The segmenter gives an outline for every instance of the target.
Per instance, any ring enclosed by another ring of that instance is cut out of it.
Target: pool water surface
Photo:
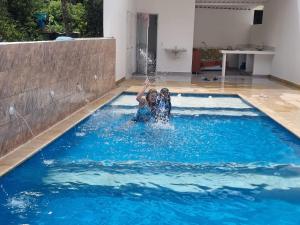
[[[137,108],[134,94],[124,93],[78,124],[34,156],[0,179],[0,224],[123,224],[260,224],[300,224],[300,139],[236,95],[172,95],[172,118],[168,124],[158,123],[131,123]]]

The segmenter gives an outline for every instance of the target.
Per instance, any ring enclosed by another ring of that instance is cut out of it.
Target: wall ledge
[[[16,42],[0,42],[0,46],[3,45],[10,45],[19,44],[17,45],[22,44],[34,44],[49,43],[64,42],[81,41],[98,40],[110,40],[115,38],[111,37],[102,37],[100,38],[76,38],[72,40],[60,41],[51,40],[47,41],[32,41]]]

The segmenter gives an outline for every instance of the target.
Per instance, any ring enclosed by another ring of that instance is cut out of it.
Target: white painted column
[[[222,69],[222,77],[225,77],[226,69],[226,60],[227,56],[226,53],[223,53]]]

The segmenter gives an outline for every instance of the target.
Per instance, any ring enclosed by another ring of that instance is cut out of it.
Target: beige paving
[[[300,138],[300,90],[282,83],[265,78],[239,77],[228,77],[225,81],[213,82],[203,82],[196,77],[186,81],[166,80],[159,80],[153,83],[151,87],[159,89],[162,87],[168,87],[171,92],[180,93],[208,93],[237,94],[267,114],[281,124]],[[2,176],[25,160],[29,158],[45,146],[50,143],[65,132],[88,116],[111,99],[119,94],[123,91],[138,92],[143,84],[143,79],[132,79],[122,82],[118,87],[99,99],[88,104],[52,127],[16,149],[11,153],[0,159],[0,176]]]

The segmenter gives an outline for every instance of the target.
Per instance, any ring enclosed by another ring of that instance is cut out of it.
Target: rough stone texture
[[[0,44],[0,157],[6,154],[19,145],[33,137],[24,120],[20,117],[24,117],[35,135],[43,131],[64,118],[86,104],[90,101],[94,100],[113,88],[115,84],[115,39],[78,39],[78,40],[63,42],[49,42]],[[16,115],[9,115],[9,109],[12,105],[16,111]],[[54,93],[53,98],[50,93],[53,91]]]

